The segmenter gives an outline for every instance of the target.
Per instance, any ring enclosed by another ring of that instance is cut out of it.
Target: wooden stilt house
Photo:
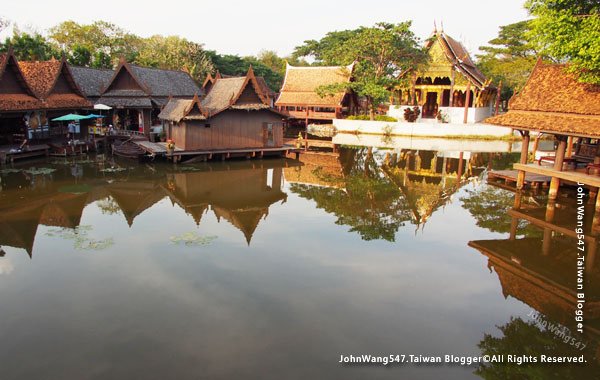
[[[277,148],[283,146],[283,116],[269,106],[269,99],[264,95],[251,67],[246,76],[215,79],[207,95],[201,99],[196,95],[191,99],[170,99],[158,117],[168,122],[168,137],[173,140],[178,149],[189,151],[198,150],[208,151],[213,150],[225,150],[259,148]]]

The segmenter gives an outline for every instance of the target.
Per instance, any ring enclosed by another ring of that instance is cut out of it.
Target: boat
[[[138,145],[133,142],[127,140],[120,143],[116,140],[112,145],[112,150],[113,154],[122,157],[141,160],[145,155],[146,151]]]

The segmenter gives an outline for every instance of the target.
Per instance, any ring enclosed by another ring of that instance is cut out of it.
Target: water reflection
[[[469,241],[469,245],[488,258],[488,269],[498,277],[504,297],[517,299],[532,308],[537,318],[521,316],[514,317],[507,323],[498,327],[502,337],[496,337],[497,332],[486,333],[479,346],[486,354],[549,355],[584,355],[590,365],[576,366],[519,366],[515,364],[491,364],[482,366],[477,372],[482,377],[492,379],[512,378],[518,375],[529,379],[534,373],[543,378],[556,378],[573,379],[586,377],[600,369],[600,270],[594,261],[599,242],[598,235],[593,228],[594,205],[585,205],[585,216],[582,221],[585,246],[585,269],[581,271],[585,297],[584,316],[584,334],[577,333],[577,323],[575,317],[578,301],[577,279],[578,273],[577,258],[579,253],[580,241],[576,232],[577,216],[576,195],[565,190],[569,196],[562,198],[559,203],[546,203],[546,197],[522,192],[514,193],[488,186],[471,192],[463,200],[463,204],[475,217],[479,226],[505,234],[505,238]]]
[[[211,210],[220,222],[222,218],[241,231],[248,245],[260,222],[268,216],[269,207],[276,202],[285,202],[287,196],[283,189],[283,168],[296,165],[291,161],[266,161],[247,165],[240,163],[174,167],[158,166],[129,167],[129,162],[109,163],[101,159],[97,161],[87,161],[84,171],[82,163],[56,162],[35,175],[28,174],[29,169],[9,169],[2,172],[3,190],[0,194],[0,212],[3,216],[0,222],[0,245],[24,249],[31,257],[39,225],[77,230],[80,225],[84,209],[91,204],[96,204],[103,213],[108,215],[121,213],[130,228],[135,220],[147,210],[165,198],[182,208],[199,225],[203,214]]]

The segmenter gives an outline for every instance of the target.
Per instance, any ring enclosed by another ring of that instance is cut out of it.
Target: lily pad
[[[44,235],[51,237],[59,237],[68,240],[72,240],[74,243],[74,248],[78,250],[102,250],[108,248],[114,244],[113,238],[109,238],[98,240],[89,237],[88,234],[92,229],[92,225],[81,225],[75,228],[50,228]]]
[[[23,170],[19,169],[7,168],[8,169],[4,169],[0,170],[0,174],[3,175],[7,174],[18,173],[22,171]]]
[[[33,175],[45,175],[50,174],[56,171],[56,169],[52,168],[43,168],[45,167],[39,168],[32,167],[27,170],[23,171],[26,173]]]
[[[200,235],[195,232],[187,232],[180,235],[172,236],[170,240],[173,244],[180,245],[182,244],[186,246],[205,246],[211,244],[218,236],[204,236]]]
[[[107,168],[100,170],[101,172],[112,173],[126,171],[127,169],[128,168],[116,167],[110,167],[112,168]]]

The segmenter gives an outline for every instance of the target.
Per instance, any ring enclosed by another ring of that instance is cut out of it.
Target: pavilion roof
[[[0,88],[8,88],[8,82],[16,83],[19,88],[17,93],[11,90],[10,92],[0,92],[0,111],[26,111],[44,108],[42,102],[36,95],[34,91],[28,83],[16,59],[11,50],[8,53],[0,54]]]
[[[600,86],[577,82],[575,75],[566,72],[566,65],[546,64],[539,59],[528,80],[522,90],[511,98],[509,102],[509,111],[505,114],[492,117],[484,120],[488,123],[520,129],[585,137],[600,137]]]
[[[330,85],[341,83],[349,83],[352,75],[354,64],[346,66],[300,67],[295,67],[287,64],[284,82],[275,105],[298,105],[311,106],[340,107],[347,91],[343,90],[333,95],[327,95],[323,97],[316,93],[316,89],[321,86]]]
[[[109,69],[101,69],[75,66],[69,65],[72,74],[74,79],[85,95],[87,97],[100,97],[102,90],[107,86],[113,75],[113,70]]]

